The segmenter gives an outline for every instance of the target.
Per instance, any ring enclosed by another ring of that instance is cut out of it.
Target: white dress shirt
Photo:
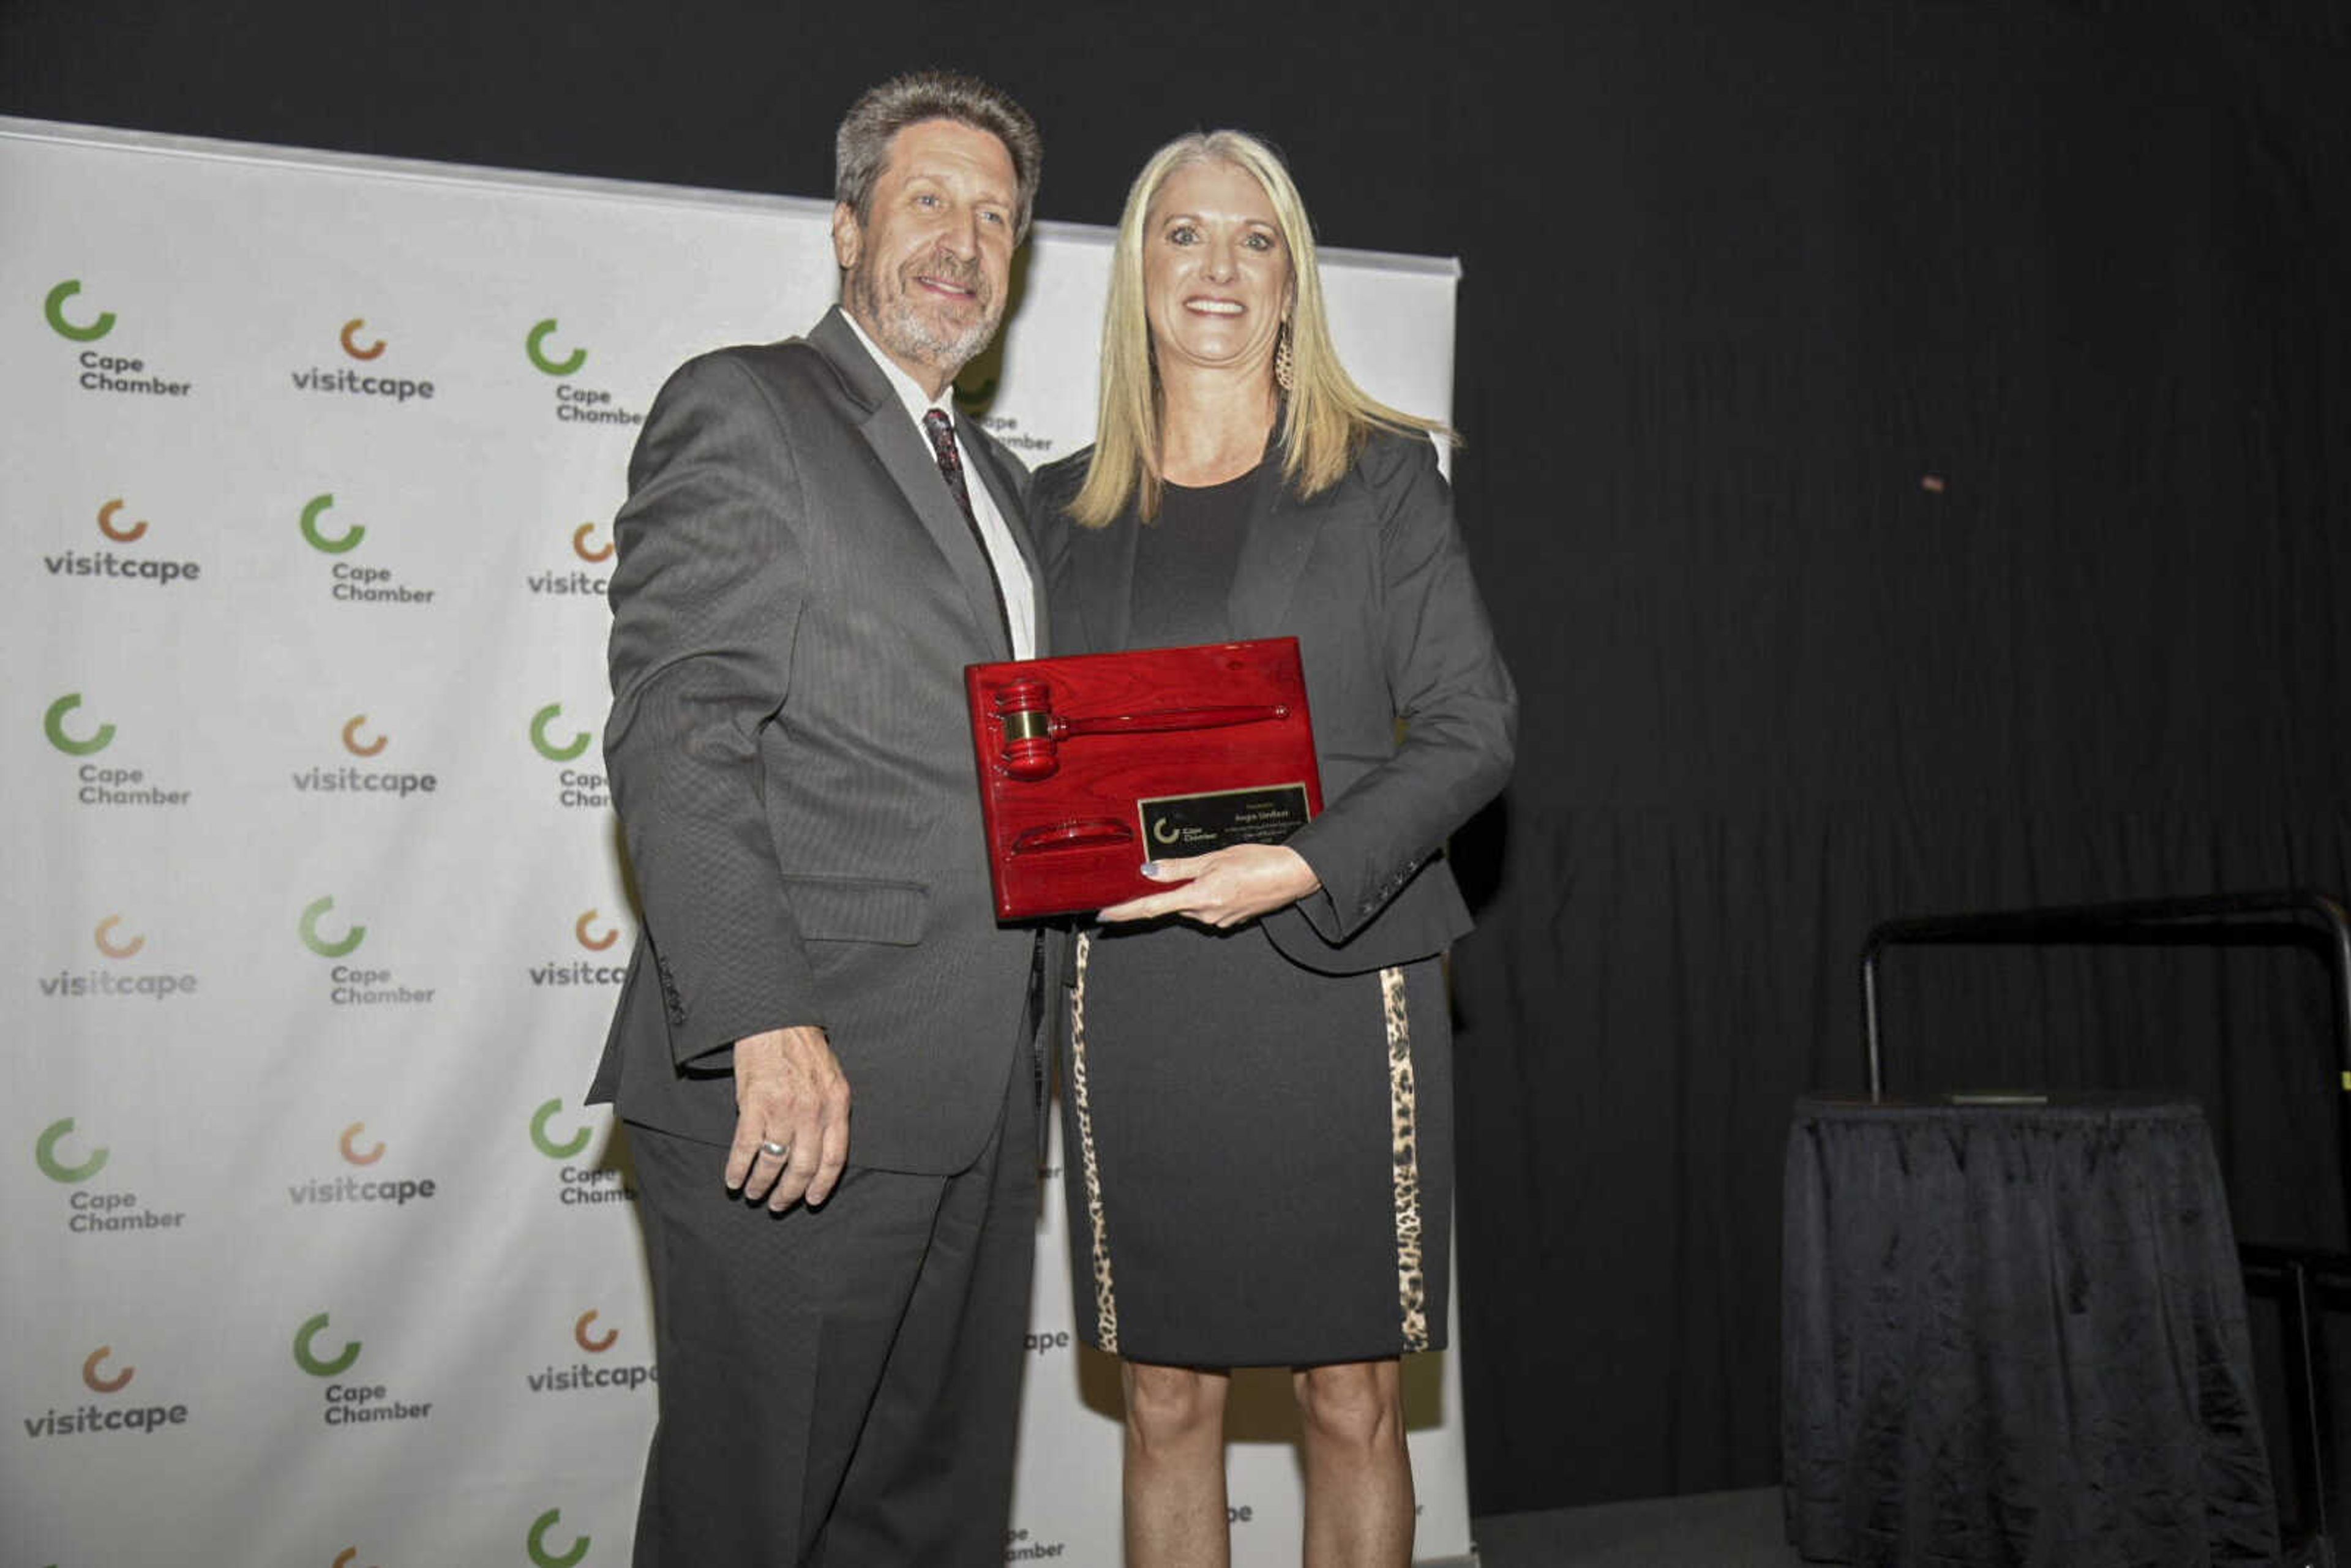
[[[953,422],[975,518],[1002,597],[1015,658],[1027,659],[1035,656],[1035,593],[1028,568],[962,435],[961,422],[952,405],[952,383],[940,400],[932,400],[910,375],[876,345],[852,314],[844,308],[841,315],[897,392],[928,452],[932,443],[922,419],[930,409],[938,408]]]

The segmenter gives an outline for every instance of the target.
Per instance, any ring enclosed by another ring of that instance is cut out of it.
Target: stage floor
[[[1802,1560],[1785,1540],[1779,1488],[1646,1500],[1565,1510],[1481,1517],[1472,1521],[1477,1557],[1446,1563],[1475,1562],[1477,1568],[1801,1568]]]

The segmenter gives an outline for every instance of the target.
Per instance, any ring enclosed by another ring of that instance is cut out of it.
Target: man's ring
[[[769,1141],[763,1141],[760,1145],[761,1151],[779,1160],[784,1160],[789,1156],[790,1149],[789,1145]]]

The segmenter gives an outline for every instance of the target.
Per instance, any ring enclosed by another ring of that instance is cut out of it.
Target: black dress
[[[1182,921],[1095,928],[1081,939],[1064,1066],[1064,1161],[1077,1326],[1092,1344],[1145,1362],[1201,1366],[1293,1365],[1374,1359],[1443,1345],[1451,1196],[1449,1021],[1439,958],[1344,977],[1316,973],[1285,959],[1255,922],[1223,933]],[[1225,605],[1255,485],[1280,482],[1270,463],[1237,480],[1207,488],[1166,487],[1159,518],[1141,531],[1135,563],[1131,643],[1138,648],[1228,641]]]

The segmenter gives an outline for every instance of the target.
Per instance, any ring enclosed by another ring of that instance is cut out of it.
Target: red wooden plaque
[[[1142,862],[1247,842],[1280,842],[1323,807],[1297,640],[1280,638],[1180,648],[973,664],[965,674],[998,917],[1011,920],[1096,909],[1163,888],[1139,874]]]

